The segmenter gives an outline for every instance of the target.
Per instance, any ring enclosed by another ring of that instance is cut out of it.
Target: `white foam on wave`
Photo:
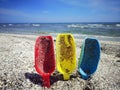
[[[72,25],[67,25],[68,28],[73,28],[71,27],[75,28],[80,26],[79,25],[71,24]]]
[[[40,26],[40,24],[31,24],[36,27]]]
[[[6,25],[3,25],[3,27],[6,27]]]
[[[120,27],[120,24],[116,24],[117,27]]]
[[[105,26],[102,24],[71,24],[66,26],[69,28],[99,28],[100,26],[100,28]]]
[[[88,24],[89,27],[103,27],[103,24]]]
[[[108,27],[110,27],[110,25],[105,25]]]
[[[7,25],[12,26],[14,24],[9,24]]]
[[[69,28],[88,28],[88,26],[87,25],[75,24],[71,24],[66,26]]]

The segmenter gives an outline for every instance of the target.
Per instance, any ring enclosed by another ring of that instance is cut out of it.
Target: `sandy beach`
[[[8,34],[0,33],[0,90],[47,90],[46,88],[42,87],[42,81],[41,76],[38,75],[34,67],[34,49],[35,41],[38,36],[39,35],[28,35],[12,34]],[[71,75],[71,79],[67,81],[64,81],[61,74],[59,74],[56,70],[51,76],[51,86],[49,90],[119,90],[120,88],[120,41],[120,37],[119,37],[115,39],[115,37],[95,36],[90,35],[92,36],[89,37],[93,37],[98,38],[101,45],[101,57],[99,65],[97,70],[95,74],[88,80],[83,80],[77,72],[75,69],[75,72]],[[87,35],[82,35],[84,36],[79,36],[83,38],[76,37],[78,38],[75,38],[77,50],[77,61],[78,61],[80,54],[83,41],[86,36]],[[56,38],[54,35],[54,43]]]

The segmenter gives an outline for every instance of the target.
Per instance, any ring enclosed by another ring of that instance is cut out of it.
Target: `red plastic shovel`
[[[43,86],[44,86],[48,88],[50,87],[50,77],[51,73],[55,70],[55,62],[54,49],[54,45],[53,41],[52,36],[39,36],[36,41],[35,48],[35,68],[38,73],[42,76],[43,82]]]

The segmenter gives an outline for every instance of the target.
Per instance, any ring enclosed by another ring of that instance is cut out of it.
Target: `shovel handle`
[[[47,74],[43,75],[43,86],[49,88],[50,88],[50,74]]]
[[[70,75],[68,74],[63,74],[63,79],[65,80],[69,80],[70,79]]]

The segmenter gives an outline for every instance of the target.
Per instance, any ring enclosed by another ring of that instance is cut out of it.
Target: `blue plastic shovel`
[[[100,45],[97,39],[90,38],[86,38],[82,46],[80,58],[78,64],[78,71],[81,75],[82,78],[86,80],[87,79],[93,74],[94,74],[94,73],[97,69],[98,64],[100,59]]]

